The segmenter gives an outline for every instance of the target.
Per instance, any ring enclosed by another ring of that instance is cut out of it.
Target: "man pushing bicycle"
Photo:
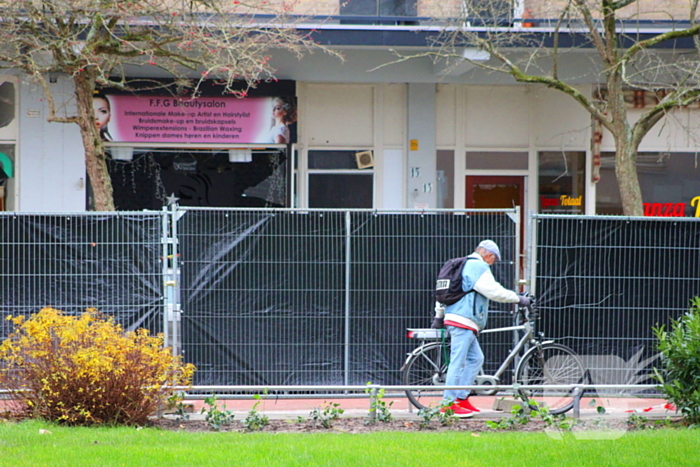
[[[435,307],[435,317],[430,327],[435,328],[445,327],[451,338],[450,364],[448,368],[445,384],[449,386],[472,386],[484,363],[484,356],[477,339],[478,333],[486,326],[489,300],[505,303],[516,303],[524,307],[530,306],[530,299],[504,287],[495,280],[490,268],[496,261],[501,259],[498,245],[491,240],[483,240],[476,248],[474,253],[466,257],[461,273],[463,297],[451,304],[446,305],[438,301]],[[480,410],[471,404],[467,390],[444,390],[442,411],[451,410],[456,417],[463,418],[471,417]]]

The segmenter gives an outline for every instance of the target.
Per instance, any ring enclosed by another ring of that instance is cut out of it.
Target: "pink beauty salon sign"
[[[194,99],[163,96],[152,97],[117,95],[108,95],[111,117],[107,127],[114,141],[121,142],[156,143],[222,143],[237,144],[246,143],[265,144],[273,142],[270,133],[273,125],[272,112],[274,98],[248,98],[202,97]]]

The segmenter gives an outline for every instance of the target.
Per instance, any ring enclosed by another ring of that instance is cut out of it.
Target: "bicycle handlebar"
[[[515,315],[520,318],[519,320],[519,324],[522,324],[528,321],[536,321],[539,317],[538,309],[536,305],[536,301],[535,297],[529,294],[525,294],[530,298],[530,304],[527,306],[518,306]]]

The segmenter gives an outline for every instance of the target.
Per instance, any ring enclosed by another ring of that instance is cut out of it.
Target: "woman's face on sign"
[[[277,120],[280,120],[284,117],[285,113],[283,106],[281,101],[275,99],[272,110],[272,114],[273,118]]]
[[[110,120],[111,114],[110,107],[108,101],[104,98],[93,98],[93,106],[95,117],[95,122],[98,128],[102,129],[107,125]]]

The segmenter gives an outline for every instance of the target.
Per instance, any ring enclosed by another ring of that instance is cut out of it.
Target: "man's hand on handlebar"
[[[532,304],[532,299],[528,296],[524,294],[518,297],[519,299],[518,305],[521,307],[528,307]]]

